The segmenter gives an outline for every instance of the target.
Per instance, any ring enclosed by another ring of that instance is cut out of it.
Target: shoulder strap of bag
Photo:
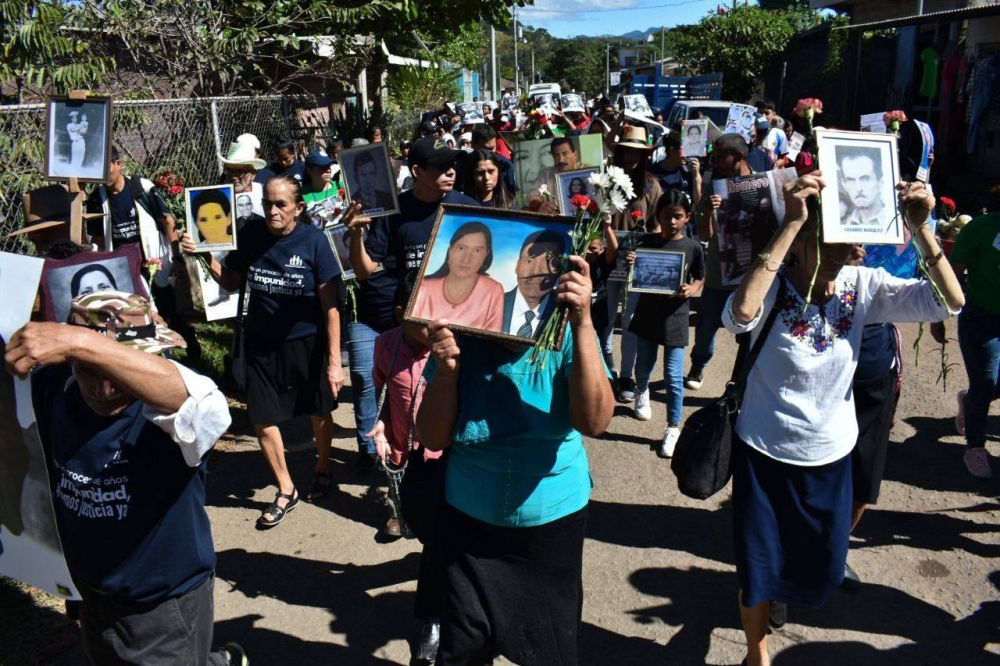
[[[238,310],[236,316],[238,326],[241,330],[244,320],[244,316],[245,308],[244,308],[248,278],[248,274],[244,274],[243,279],[241,282],[238,298]]]
[[[133,175],[128,179],[130,192],[135,203],[139,204],[149,213],[149,207],[147,199],[147,194],[143,185],[141,177],[137,175]]]
[[[733,373],[729,386],[736,388],[741,396],[750,373],[772,328],[778,313],[778,304],[784,300],[786,289],[786,282],[784,276],[778,273],[779,286],[777,297],[754,344],[750,348],[749,341],[751,333],[746,333],[740,345]]]

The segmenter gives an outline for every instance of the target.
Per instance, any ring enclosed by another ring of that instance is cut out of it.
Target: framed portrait
[[[455,331],[496,340],[532,345],[555,309],[555,290],[561,271],[561,257],[569,251],[573,221],[560,217],[533,213],[444,204],[436,218],[424,259],[405,317],[407,321],[423,323],[441,318],[447,318]]]
[[[752,139],[753,134],[754,118],[756,112],[756,108],[752,106],[740,104],[731,104],[724,133],[738,133],[749,143]]]
[[[525,208],[531,200],[539,198],[542,184],[546,188],[550,197],[554,200],[558,195],[556,173],[600,166],[604,160],[602,135],[598,134],[580,136],[550,138],[526,141],[518,141],[512,144],[518,207]],[[560,166],[556,167],[557,159]]]
[[[85,100],[72,100],[64,96],[54,96],[47,99],[46,126],[46,149],[44,171],[46,179],[54,181],[67,181],[73,176],[81,182],[105,183],[109,178],[112,142],[112,102],[110,97],[89,97]]]
[[[238,313],[239,291],[230,292],[222,288],[206,271],[201,261],[193,261],[198,275],[198,285],[204,310],[206,321],[216,321],[234,318]],[[221,263],[229,252],[224,251],[210,253]],[[246,303],[251,295],[249,289],[244,297]]]
[[[558,200],[561,214],[575,217],[577,212],[576,208],[571,202],[571,198],[576,195],[586,196],[601,204],[600,192],[595,190],[589,180],[591,175],[600,173],[600,167],[591,167],[584,169],[556,173]]]
[[[45,320],[62,323],[68,320],[72,298],[98,291],[115,291],[138,294],[150,299],[141,275],[142,255],[138,244],[129,244],[110,252],[85,252],[63,260],[46,259],[41,281],[42,291],[42,310]]]
[[[236,250],[236,226],[234,222],[239,211],[234,207],[234,190],[232,185],[209,186],[186,188],[184,194],[186,221],[186,227],[199,252],[209,252]]]
[[[339,224],[324,230],[336,258],[341,269],[342,279],[352,279],[356,276],[351,263],[350,254],[350,245],[349,230],[344,224]]]
[[[706,155],[708,139],[708,127],[709,119],[705,118],[701,119],[689,119],[683,121],[681,130],[682,136],[682,155],[685,157],[702,157]]]
[[[362,214],[369,217],[379,217],[391,215],[399,212],[394,179],[386,143],[377,143],[344,150],[337,153],[348,201],[362,203]]]
[[[824,240],[830,243],[851,243],[899,245],[904,243],[904,223],[897,209],[895,185],[900,181],[896,135],[830,130],[816,130],[818,161],[820,167],[835,187],[825,189],[821,204]]]
[[[679,291],[683,282],[685,253],[656,249],[638,248],[634,251],[636,256],[629,285],[629,290],[638,293],[651,293],[665,295],[673,294]]]

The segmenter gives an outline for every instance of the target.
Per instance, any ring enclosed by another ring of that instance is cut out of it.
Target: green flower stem
[[[812,298],[812,292],[816,282],[821,261],[821,233],[822,223],[821,202],[819,197],[817,197],[817,204],[815,207],[815,211],[817,218],[816,231],[815,235],[817,252],[816,263],[813,274],[810,281],[807,293],[804,299],[805,303],[803,309],[803,316],[806,312],[809,304]]]

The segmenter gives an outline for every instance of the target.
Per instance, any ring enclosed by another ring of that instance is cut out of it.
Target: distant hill
[[[658,34],[660,31],[660,26],[652,27],[644,31],[634,30],[624,34],[620,35],[620,38],[632,41],[639,41],[647,39],[650,34]]]

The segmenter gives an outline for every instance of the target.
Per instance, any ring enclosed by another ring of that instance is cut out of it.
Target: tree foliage
[[[461,91],[458,83],[462,73],[460,69],[447,69],[442,62],[438,62],[426,68],[415,65],[396,67],[388,73],[388,88],[391,101],[403,111],[423,110],[440,107],[444,101],[461,99]]]
[[[89,43],[79,33],[65,30],[71,15],[71,8],[61,0],[0,0],[0,36],[3,40],[0,64],[0,82],[11,83],[18,89],[19,102],[28,93],[35,93],[50,86],[58,92],[93,87],[115,67],[110,59],[93,56]]]
[[[723,13],[714,12],[702,19],[679,44],[678,55],[682,61],[702,72],[722,72],[724,97],[736,101],[748,100],[770,67],[776,66],[779,55],[785,50],[795,33],[795,29],[783,15],[753,6],[738,6]]]

